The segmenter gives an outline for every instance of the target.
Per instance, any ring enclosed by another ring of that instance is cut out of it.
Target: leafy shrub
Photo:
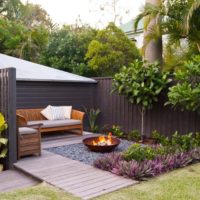
[[[124,136],[124,132],[122,131],[120,126],[114,125],[111,127],[111,131],[113,135],[119,137],[123,137]]]
[[[192,134],[194,133],[190,133],[183,135],[182,135],[176,131],[172,136],[171,141],[169,138],[162,135],[156,131],[153,131],[152,134],[152,138],[154,138],[157,142],[163,146],[168,146],[168,148],[172,148],[173,147],[179,149],[179,150],[188,151],[196,147],[200,146],[200,133],[196,132],[198,133]]]
[[[176,132],[172,135],[171,144],[173,146],[177,146],[175,147],[179,148],[184,151],[188,151],[195,147],[197,143],[195,138],[193,137],[193,133],[190,133],[185,135],[181,135],[177,132]]]
[[[192,57],[192,59],[184,63],[184,69],[175,72],[175,77],[178,82],[177,83],[177,84],[169,88],[168,97],[168,101],[166,105],[170,104],[174,107],[178,107],[182,110],[184,110],[197,111],[200,115],[200,64],[200,55],[199,55]]]
[[[154,131],[153,136],[158,141],[160,142],[160,145],[150,146],[143,146],[139,144],[134,144],[127,149],[123,154],[124,159],[128,161],[133,160],[139,161],[148,160],[154,159],[155,157],[160,155],[164,155],[181,152],[186,152],[198,147],[200,147],[200,133],[195,133],[197,134],[190,133],[185,135],[181,135],[177,132],[175,132],[172,136],[171,140],[170,141],[168,137],[161,136],[158,132]]]
[[[138,162],[145,160],[151,160],[155,158],[156,156],[165,155],[169,154],[176,153],[180,152],[180,150],[173,146],[164,146],[160,145],[148,146],[143,146],[139,144],[134,144],[128,148],[124,153],[123,151],[123,158],[128,161],[133,160],[140,161]]]
[[[134,144],[128,148],[123,154],[123,158],[128,161],[133,160],[140,161],[138,162],[145,160],[145,159],[149,160],[153,159],[156,155],[155,151],[152,147],[148,146],[143,146],[139,144]]]
[[[152,138],[156,140],[156,144],[157,143],[161,144],[165,146],[165,145],[169,145],[170,143],[170,142],[169,138],[164,136],[165,135],[161,135],[157,130],[154,130],[152,133]]]
[[[7,125],[4,118],[2,114],[0,112],[0,158],[5,158],[7,154],[7,152],[8,150],[6,146],[8,142],[8,139],[3,136],[3,131],[7,129]],[[3,165],[0,164],[0,172],[3,168]]]
[[[194,135],[195,141],[196,142],[194,142],[196,147],[200,147],[200,132],[196,132]]]
[[[128,133],[127,138],[129,140],[137,142],[140,141],[141,137],[140,135],[141,135],[139,131],[137,130],[132,130],[132,131]]]

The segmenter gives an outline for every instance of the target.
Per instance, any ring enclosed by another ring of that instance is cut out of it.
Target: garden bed
[[[180,168],[181,168],[194,163],[200,162],[200,133],[190,133],[186,135],[181,135],[177,132],[175,132],[170,139],[161,135],[160,134],[158,138],[161,144],[149,146],[147,145],[134,144],[125,151],[118,153],[116,152],[112,154],[105,155],[95,160],[94,166],[100,169],[108,171],[118,175],[127,177],[138,180],[143,180],[149,177],[151,177]]]
[[[46,149],[46,150],[59,155],[69,158],[73,160],[77,160],[86,164],[93,165],[93,162],[97,159],[102,157],[106,154],[111,154],[109,153],[103,153],[91,152],[84,144],[80,143],[76,144],[74,144],[57,147],[50,148]],[[113,152],[119,152],[117,153],[124,151],[135,142],[124,140],[121,139],[120,141],[121,141],[119,145]]]

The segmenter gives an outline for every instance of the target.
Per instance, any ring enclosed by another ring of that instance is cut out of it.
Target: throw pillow
[[[50,105],[49,104],[46,108],[41,111],[41,113],[45,118],[49,120],[53,120],[52,110],[52,106]]]
[[[61,120],[65,119],[65,114],[64,110],[62,106],[52,106],[52,111],[51,109],[52,113],[52,116],[54,120]]]
[[[65,119],[71,119],[72,106],[63,106],[64,113]]]

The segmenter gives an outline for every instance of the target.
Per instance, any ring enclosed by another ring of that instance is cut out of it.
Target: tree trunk
[[[157,18],[152,18],[149,24],[145,30],[144,31],[144,35],[143,44],[145,48],[144,53],[144,59],[151,63],[158,61],[162,66],[163,60],[162,55],[163,51],[162,38],[162,36],[161,36],[157,39],[149,41],[146,40],[147,35],[152,32],[152,28],[155,26]],[[161,0],[146,0],[146,3],[149,3],[154,5],[158,5],[160,1]]]
[[[144,131],[144,121],[145,113],[145,109],[142,105],[141,110],[141,141],[143,142],[145,136]]]

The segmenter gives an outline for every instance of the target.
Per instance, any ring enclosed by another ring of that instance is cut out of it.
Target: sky
[[[104,27],[108,22],[112,20],[114,16],[112,6],[107,5],[105,11],[100,11],[101,4],[105,4],[105,2],[112,2],[112,0],[28,0],[29,4],[30,3],[38,4],[48,12],[54,23],[61,25],[66,24],[75,24],[80,17],[82,23],[91,25],[92,26],[98,28]],[[136,16],[139,12],[145,0],[119,0],[116,8],[117,12],[116,13],[122,16],[121,23],[125,23]],[[28,1],[26,0],[20,0],[24,3]],[[119,16],[118,18],[118,25],[119,23]]]

